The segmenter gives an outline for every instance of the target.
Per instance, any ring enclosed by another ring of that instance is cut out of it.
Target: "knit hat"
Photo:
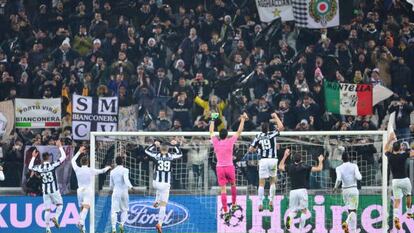
[[[66,45],[70,47],[70,40],[67,36],[63,41],[61,45],[62,45],[62,46],[66,44]]]

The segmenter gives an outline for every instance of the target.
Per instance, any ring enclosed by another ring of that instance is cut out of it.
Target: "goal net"
[[[178,141],[183,152],[183,157],[172,162],[171,190],[162,232],[283,232],[287,215],[290,180],[286,173],[278,171],[277,186],[273,213],[268,210],[268,182],[265,187],[264,212],[257,211],[260,200],[257,195],[258,177],[258,154],[248,152],[249,146],[257,133],[253,132],[243,133],[234,146],[233,160],[236,167],[237,189],[237,204],[240,208],[233,213],[229,223],[224,221],[218,184],[215,170],[216,160],[208,132],[91,132],[91,166],[98,168],[114,164],[115,156],[125,156],[125,167],[129,169],[130,179],[136,190],[134,194],[130,194],[129,210],[125,228],[126,233],[147,232],[154,232],[158,219],[158,209],[153,207],[156,193],[152,186],[154,161],[143,151],[156,140],[163,142]],[[332,193],[336,178],[335,168],[341,164],[341,155],[344,150],[350,154],[351,161],[357,164],[362,174],[358,214],[358,229],[362,232],[386,232],[388,228],[388,198],[386,161],[383,155],[383,143],[386,136],[384,131],[358,131],[350,132],[342,131],[330,132],[282,132],[277,139],[277,152],[280,161],[286,148],[295,153],[300,153],[305,164],[316,165],[318,156],[322,154],[325,158],[323,172],[311,173],[309,180],[309,212],[305,228],[306,232],[342,232],[341,223],[345,220],[346,212],[341,193]],[[91,210],[89,225],[91,233],[102,233],[111,232],[111,199],[108,173],[97,177],[95,184],[96,195]],[[293,220],[292,232],[297,229],[299,221],[298,217]],[[230,191],[228,190],[228,203],[231,203]]]

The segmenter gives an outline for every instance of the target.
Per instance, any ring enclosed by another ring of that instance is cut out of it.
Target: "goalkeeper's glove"
[[[219,113],[211,113],[211,120],[213,120],[213,121],[217,119],[218,119],[219,115]]]

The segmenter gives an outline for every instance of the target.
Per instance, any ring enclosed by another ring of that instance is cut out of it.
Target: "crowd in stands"
[[[62,98],[63,127],[59,129],[37,130],[16,130],[10,140],[0,141],[0,155],[6,177],[12,177],[0,184],[4,186],[19,186],[23,162],[23,150],[25,145],[49,145],[59,138],[65,138],[66,144],[71,144],[71,94],[90,96],[119,96],[120,106],[140,105],[138,130],[163,131],[207,131],[211,113],[216,112],[221,114],[216,123],[217,128],[237,129],[240,113],[247,112],[250,117],[245,126],[245,131],[257,130],[262,122],[269,121],[271,113],[277,112],[287,130],[375,130],[383,127],[383,120],[390,111],[397,110],[397,131],[399,136],[409,139],[412,129],[410,115],[413,110],[411,97],[414,91],[414,19],[411,9],[398,0],[389,9],[385,9],[380,0],[354,0],[354,18],[351,24],[328,29],[314,30],[295,27],[294,22],[283,22],[278,35],[266,36],[269,25],[260,22],[254,1],[244,0],[92,0],[88,1],[72,0],[0,0],[0,101],[18,98]],[[323,80],[351,83],[366,83],[385,86],[395,93],[393,97],[375,106],[375,117],[361,117],[337,115],[326,112],[323,85]]]

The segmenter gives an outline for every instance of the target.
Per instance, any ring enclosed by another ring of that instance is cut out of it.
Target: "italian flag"
[[[34,127],[43,128],[49,128],[60,127],[60,122],[43,122],[39,123],[33,122],[16,122],[15,126],[18,128],[30,128]]]
[[[324,83],[325,103],[328,112],[344,115],[352,115],[357,116],[372,115],[373,111],[373,88],[371,84],[357,84],[341,83],[325,81]]]

